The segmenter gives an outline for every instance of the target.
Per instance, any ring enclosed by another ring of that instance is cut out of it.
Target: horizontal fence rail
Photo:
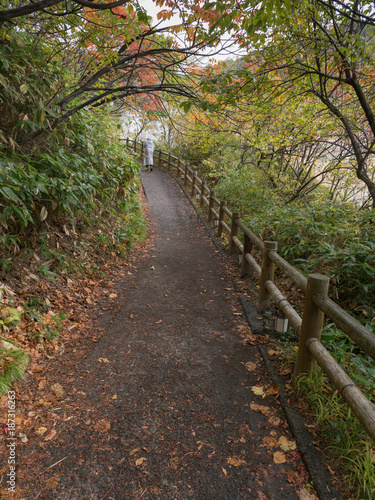
[[[169,153],[156,149],[154,154],[158,161],[158,167],[178,178],[202,210],[207,211],[207,217],[217,229],[217,237],[226,235],[229,241],[229,250],[231,254],[237,252],[240,257],[242,277],[249,276],[251,271],[259,281],[259,294],[256,308],[260,314],[270,309],[272,299],[300,337],[294,375],[305,373],[313,369],[316,363],[322,368],[334,386],[353,411],[366,430],[369,436],[375,441],[375,407],[364,395],[320,341],[325,316],[331,319],[334,324],[349,337],[375,361],[375,336],[358,321],[328,297],[329,277],[319,274],[312,274],[306,277],[277,253],[277,243],[263,240],[253,233],[240,219],[240,213],[230,211],[225,200],[219,200],[204,180],[200,179],[187,163]],[[305,299],[302,318],[275,284],[274,277],[276,265],[304,295]],[[128,138],[125,145],[137,155],[143,156],[143,144]]]

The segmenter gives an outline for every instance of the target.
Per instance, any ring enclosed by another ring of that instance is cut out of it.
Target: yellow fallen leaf
[[[287,460],[287,459],[285,455],[282,451],[278,451],[273,454],[273,459],[274,463],[279,464],[285,463]]]
[[[251,388],[252,392],[256,395],[262,396],[263,399],[265,396],[264,388],[259,386],[254,386],[252,387]]]
[[[162,320],[158,320],[155,324],[159,324],[163,322]]]
[[[226,469],[222,467],[223,468],[221,468],[223,472],[225,477],[227,477],[227,473]]]
[[[110,363],[110,361],[106,358],[99,358],[99,362],[104,363]]]
[[[144,463],[147,459],[144,457],[140,457],[142,458],[137,459],[135,463],[137,467],[138,466],[139,466],[143,464],[143,461]]]
[[[117,394],[113,395],[111,399],[114,400],[118,399],[117,395],[115,395]]]
[[[243,460],[239,458],[235,457],[229,457],[227,460],[227,462],[228,464],[233,466],[236,467],[243,465],[247,465],[246,461]]]
[[[278,441],[278,443],[280,447],[283,451],[288,451],[297,449],[296,448],[296,443],[293,439],[293,441],[289,441],[285,436],[281,436]]]
[[[45,427],[39,427],[36,431],[35,430],[36,434],[41,436],[42,435],[46,433],[48,429]]]
[[[113,293],[112,292],[109,296],[109,298],[116,298],[117,296],[117,294]]]

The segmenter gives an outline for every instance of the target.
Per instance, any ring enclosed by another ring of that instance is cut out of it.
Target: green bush
[[[245,224],[264,239],[278,241],[280,254],[293,265],[306,274],[317,272],[327,274],[331,279],[330,294],[345,307],[353,310],[368,327],[372,329],[371,323],[375,314],[374,306],[375,300],[375,233],[374,229],[375,211],[359,211],[355,206],[332,204],[322,197],[324,193],[317,191],[314,197],[310,196],[304,203],[300,201],[287,205],[267,186],[260,188],[259,180],[253,178],[249,172],[234,171],[219,181],[216,189],[220,197],[227,200],[230,206],[240,211]]]

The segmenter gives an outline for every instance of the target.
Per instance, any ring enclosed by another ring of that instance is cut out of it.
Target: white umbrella
[[[151,138],[152,141],[155,141],[156,139],[157,138],[153,135],[149,133],[143,133],[142,135],[141,133],[140,139],[141,141],[145,141],[147,138]]]

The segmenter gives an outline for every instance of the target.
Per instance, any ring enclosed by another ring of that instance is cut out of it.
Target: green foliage
[[[0,395],[6,394],[14,381],[22,379],[25,375],[28,363],[28,354],[23,350],[12,344],[5,342],[0,339]]]
[[[332,389],[330,383],[319,366],[308,375],[302,375],[296,380],[297,390],[309,400],[311,409],[315,415],[319,426],[324,435],[325,440],[328,440],[329,449],[337,462],[345,467],[346,477],[351,488],[355,493],[355,499],[370,500],[374,499],[375,489],[374,458],[372,446],[362,426],[338,393]]]
[[[33,230],[45,232],[51,222],[55,223],[68,215],[74,220],[79,219],[82,213],[87,214],[96,206],[116,197],[119,191],[123,189],[130,191],[135,189],[139,165],[133,161],[119,141],[119,131],[117,121],[110,117],[109,110],[84,109],[56,128],[50,130],[57,111],[51,103],[60,86],[69,81],[70,70],[63,67],[59,58],[54,56],[47,40],[35,40],[35,36],[25,32],[1,28],[0,33],[2,40],[0,47],[0,138],[3,142],[0,146],[0,247],[1,265],[9,267],[9,256],[24,246]],[[43,274],[53,278],[50,269],[44,263],[39,270]]]
[[[229,204],[242,212],[245,224],[264,239],[278,241],[280,254],[304,273],[320,272],[331,277],[331,295],[344,306],[353,310],[370,329],[372,320],[375,313],[373,309],[375,294],[375,250],[374,211],[360,211],[354,206],[330,203],[324,196],[324,192],[320,192],[321,197],[310,197],[303,204],[301,201],[285,205],[277,194],[270,187],[264,186],[259,190],[259,184],[249,171],[234,171],[219,181],[216,189],[220,197],[228,200]]]
[[[0,310],[0,326],[3,330],[8,331],[20,321],[22,314],[21,312],[13,308],[9,307],[5,307]]]

